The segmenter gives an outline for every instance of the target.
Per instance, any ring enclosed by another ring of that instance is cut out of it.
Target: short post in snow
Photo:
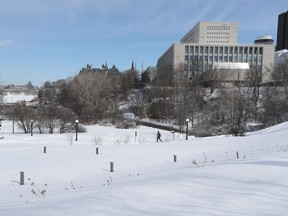
[[[74,140],[78,141],[78,126],[79,120],[77,118],[75,121],[76,127],[75,131],[76,129],[76,139]]]
[[[44,148],[44,154],[46,154],[46,145]]]
[[[174,161],[175,162],[177,162],[177,155],[173,155]]]
[[[20,172],[20,185],[24,185],[24,172]]]
[[[173,140],[175,140],[175,133],[172,129],[171,133],[173,134]]]
[[[239,152],[237,150],[236,155],[237,159],[239,159]]]
[[[100,148],[96,147],[96,152],[97,156],[99,153],[99,149]]]
[[[187,117],[186,122],[186,140],[188,140],[188,127],[189,119]]]
[[[135,144],[137,140],[137,131],[135,131]]]
[[[110,172],[114,172],[114,163],[112,162],[110,162]]]
[[[32,119],[30,123],[31,123],[31,129],[30,127],[31,132],[31,136],[33,136],[33,125],[34,121]]]

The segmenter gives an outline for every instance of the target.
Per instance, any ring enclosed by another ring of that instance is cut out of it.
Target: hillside
[[[288,208],[288,177],[287,173],[288,161],[288,144],[287,140],[288,122],[267,129],[248,134],[244,137],[221,136],[202,138],[191,137],[186,141],[185,136],[177,133],[174,141],[172,134],[167,131],[161,131],[163,142],[156,143],[156,129],[141,126],[136,129],[127,130],[96,126],[87,126],[87,133],[79,134],[78,142],[74,141],[74,134],[37,134],[33,136],[19,132],[11,135],[12,123],[4,120],[1,132],[4,137],[0,142],[0,214],[5,216],[30,215],[52,216],[57,215],[102,215],[190,215],[254,215],[286,215]],[[21,170],[25,173],[25,185],[19,185]],[[110,162],[114,162],[114,172],[110,172]],[[47,147],[47,153],[43,152],[43,147]],[[174,163],[174,154],[178,159]],[[97,147],[99,155],[95,153]]]

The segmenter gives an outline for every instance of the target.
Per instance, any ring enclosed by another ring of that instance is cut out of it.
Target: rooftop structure
[[[198,22],[180,41],[180,43],[191,43],[208,44],[206,43],[213,44],[237,44],[238,30],[238,23],[236,22]]]

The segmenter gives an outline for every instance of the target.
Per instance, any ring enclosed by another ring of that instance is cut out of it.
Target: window
[[[242,55],[243,51],[243,47],[240,47],[239,49],[239,53],[241,53]]]
[[[237,54],[238,52],[238,47],[235,47],[234,50],[234,54]]]
[[[250,54],[254,53],[251,51],[253,51],[253,47],[250,47],[249,50],[249,54]]]
[[[208,46],[205,46],[205,54],[209,53],[208,52]]]
[[[244,50],[244,54],[248,54],[248,47],[245,47]]]
[[[210,47],[210,53],[213,53],[213,47]]]
[[[194,47],[192,46],[190,46],[190,53],[193,53],[194,51]]]
[[[262,56],[263,52],[263,47],[260,47],[259,51],[259,55],[260,53]]]
[[[239,56],[239,62],[243,62],[243,57],[241,53]]]
[[[243,62],[247,62],[247,57],[248,56],[244,55],[243,60]]]
[[[233,47],[230,47],[229,49],[229,53],[232,54],[233,52]]]
[[[228,52],[228,47],[225,47],[224,49],[224,53],[227,54]]]
[[[197,45],[195,48],[195,53],[198,53],[199,51],[199,47]]]
[[[222,55],[223,51],[223,47],[220,47],[220,52]]]
[[[189,51],[189,46],[185,46],[185,53],[187,54]]]
[[[258,47],[254,47],[254,54],[257,54],[258,50]]]
[[[185,61],[188,61],[188,55],[185,55]]]
[[[214,56],[214,61],[217,62],[218,62],[218,56]]]
[[[228,57],[226,56],[224,56],[224,62],[228,62]]]
[[[215,53],[218,53],[218,47],[215,47]]]
[[[220,56],[219,58],[219,62],[223,62],[223,56]]]
[[[200,46],[200,53],[203,54],[203,46]]]
[[[229,56],[229,62],[232,62],[233,58],[232,60],[232,56]]]

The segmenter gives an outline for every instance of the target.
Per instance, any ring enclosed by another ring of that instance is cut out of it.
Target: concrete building
[[[166,52],[158,59],[157,68],[157,73],[160,79],[165,77],[168,68],[174,70],[182,64],[186,66],[187,74],[187,79],[192,79],[192,74],[198,73],[203,75],[210,69],[215,69],[215,65],[219,65],[220,62],[225,69],[229,69],[227,66],[231,67],[231,72],[238,67],[230,65],[234,63],[248,63],[249,68],[255,68],[260,71],[261,76],[260,78],[263,83],[271,81],[266,67],[273,67],[274,63],[274,42],[271,36],[264,36],[257,38],[253,44],[237,44],[237,38],[238,32],[236,23],[232,22],[215,22],[214,26],[211,22],[203,23],[199,22],[195,27],[182,38],[180,43],[171,45]],[[230,34],[230,38],[221,38],[220,34],[211,34],[214,33],[220,33],[222,31]],[[248,72],[241,67],[242,72],[241,76],[237,76],[237,79],[241,78],[241,82],[246,78],[244,73]],[[211,38],[207,35],[216,35],[217,38]],[[205,33],[202,33],[200,29],[204,29]],[[230,79],[235,76],[231,74]],[[207,81],[207,76],[203,78]],[[239,71],[237,68],[237,74]]]
[[[180,43],[189,43],[210,44],[237,44],[238,32],[238,23],[236,22],[198,22],[180,41]]]
[[[278,16],[278,21],[277,38],[276,51],[282,50],[284,49],[288,49],[288,11],[283,13]]]

